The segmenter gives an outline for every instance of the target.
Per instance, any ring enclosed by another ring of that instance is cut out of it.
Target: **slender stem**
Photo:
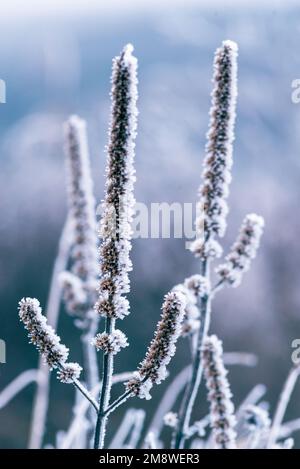
[[[91,339],[95,336],[98,326],[98,318],[94,315],[90,320],[87,328],[84,332],[81,337],[83,352],[84,362],[85,376],[88,389],[90,390],[94,389],[98,382],[99,370],[98,371],[97,353],[96,348],[91,345]],[[92,408],[89,408],[87,416],[88,423],[87,436],[87,446],[88,448],[92,447],[94,430],[96,422],[96,418]],[[87,315],[88,317],[90,312],[88,312]]]
[[[73,382],[74,386],[81,392],[83,396],[87,399],[97,412],[99,411],[99,407],[98,404],[86,388],[76,379],[74,379]]]
[[[107,416],[112,412],[118,407],[122,404],[126,402],[128,398],[132,396],[132,392],[130,391],[126,391],[121,395],[109,406],[107,408],[103,413],[104,416]]]
[[[267,449],[271,449],[276,442],[285,413],[293,391],[298,377],[300,373],[300,366],[292,368],[289,373],[281,393],[279,399],[275,412],[273,422],[271,428],[267,445]]]
[[[102,386],[99,403],[99,410],[95,430],[94,449],[103,449],[107,420],[107,415],[104,414],[109,404],[112,383],[113,367],[113,357],[114,357],[112,353],[108,353],[104,354],[103,361]],[[115,319],[107,317],[106,320],[106,328],[105,326],[106,333],[110,334],[114,331],[115,325]]]
[[[37,449],[41,447],[46,424],[49,397],[50,379],[50,375],[49,368],[45,365],[42,357],[40,357],[38,367],[38,376],[36,393],[35,394],[31,421],[29,441],[28,445],[29,449]],[[57,256],[53,268],[47,305],[46,312],[48,322],[55,330],[57,324],[60,306],[61,296],[61,290],[59,282],[57,280],[58,276],[66,267],[69,255],[72,238],[70,231],[71,226],[69,217],[68,216],[62,231],[59,243]]]
[[[215,294],[219,291],[224,287],[225,283],[224,279],[220,279],[216,284],[214,287],[213,286],[210,293],[210,297],[211,299],[214,298]]]
[[[185,436],[189,427],[192,412],[195,401],[201,381],[203,370],[201,359],[201,350],[203,342],[208,332],[210,321],[211,310],[210,305],[210,296],[208,295],[201,298],[200,305],[200,326],[198,334],[197,343],[192,370],[191,378],[186,387],[182,405],[179,412],[178,426],[176,430],[176,433],[173,438],[173,446],[176,448],[183,448],[186,437]],[[201,262],[201,274],[207,278],[209,274],[208,263],[207,258]]]

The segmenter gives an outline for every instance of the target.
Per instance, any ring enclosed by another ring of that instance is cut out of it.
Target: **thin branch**
[[[31,370],[27,370],[23,372],[12,381],[4,388],[0,394],[0,409],[4,408],[13,398],[27,386],[33,382],[38,382],[39,376],[39,372],[33,369]]]

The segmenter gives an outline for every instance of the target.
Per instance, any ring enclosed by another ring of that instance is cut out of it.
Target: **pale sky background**
[[[170,9],[179,6],[187,7],[192,6],[213,7],[218,6],[225,8],[232,5],[258,8],[263,6],[272,8],[273,9],[284,8],[291,5],[298,4],[297,0],[199,0],[88,0],[28,0],[25,4],[23,0],[13,0],[9,2],[2,3],[1,8],[1,16],[0,21],[4,20],[29,17],[44,15],[58,15],[66,13],[81,14],[85,12],[100,11],[107,13],[115,12],[117,8],[123,15],[126,11],[131,14],[135,12],[137,13],[143,10],[153,10],[158,7]]]

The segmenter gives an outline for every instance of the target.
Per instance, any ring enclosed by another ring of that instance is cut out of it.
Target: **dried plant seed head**
[[[240,285],[243,274],[248,270],[251,264],[251,260],[255,258],[260,243],[260,239],[262,235],[264,226],[264,222],[263,218],[255,214],[248,214],[245,218],[240,229],[240,231],[236,241],[233,245],[229,253],[225,259],[225,263],[217,267],[216,271],[223,281],[235,287]]]
[[[85,122],[77,116],[73,114],[64,125],[65,135],[65,147],[68,185],[68,199],[69,211],[73,227],[74,240],[70,255],[71,259],[71,272],[74,276],[73,279],[64,277],[62,283],[66,307],[68,312],[73,315],[81,317],[84,312],[92,309],[96,300],[97,294],[96,290],[99,271],[97,231],[95,203],[91,173]],[[71,294],[72,286],[76,289],[78,293]],[[79,294],[79,282],[81,282],[81,294]],[[85,294],[86,299],[82,302],[83,294]],[[76,282],[75,277],[79,280]],[[84,309],[82,307],[85,302]]]
[[[158,384],[167,377],[166,367],[169,363],[176,350],[176,343],[181,332],[181,327],[184,315],[186,303],[186,299],[184,295],[179,292],[173,291],[166,295],[162,308],[161,320],[159,321],[156,329],[154,338],[151,343],[144,359],[141,363],[138,370],[135,374],[133,378],[126,383],[126,388],[139,397],[148,399],[151,397],[149,392],[154,383]]]
[[[137,125],[137,60],[132,54],[133,49],[132,45],[126,45],[120,56],[115,58],[113,62],[112,85],[111,100],[112,98],[111,121],[109,136],[109,142],[107,150],[107,167],[106,171],[107,177],[105,199],[103,203],[102,217],[99,235],[102,241],[100,248],[101,279],[99,287],[99,299],[95,306],[97,313],[106,317],[123,319],[129,312],[129,303],[123,295],[129,292],[129,282],[128,273],[133,269],[129,256],[131,248],[131,241],[132,233],[131,224],[134,212],[135,199],[133,193],[135,179],[134,158],[135,141]]]
[[[57,379],[63,383],[71,383],[75,380],[78,380],[80,376],[82,369],[82,367],[77,363],[69,362],[64,364],[62,368],[57,371]]]
[[[196,298],[201,297],[207,296],[210,288],[208,279],[201,275],[197,274],[190,277],[185,280],[184,284],[187,289],[193,293]]]
[[[129,344],[126,335],[122,331],[118,330],[114,330],[111,334],[105,333],[107,332],[97,334],[92,340],[91,344],[97,348],[95,349],[103,351],[105,355],[106,354],[110,353],[114,355],[118,353],[121,349],[127,347]]]
[[[178,422],[178,418],[177,413],[172,412],[168,412],[164,417],[163,420],[165,425],[171,428],[176,428]]]
[[[56,368],[63,364],[67,361],[69,350],[66,346],[60,343],[60,337],[55,332],[52,327],[48,325],[45,316],[43,316],[39,301],[34,298],[23,298],[19,303],[19,316],[28,332],[28,336],[37,349],[43,356],[50,369]]]
[[[234,414],[234,407],[231,399],[232,396],[227,378],[227,372],[223,363],[223,351],[221,341],[214,335],[206,338],[203,344],[202,351],[202,356],[204,372],[208,394],[208,400],[210,404],[210,418],[212,429],[212,434],[215,447],[222,449],[232,449],[236,448],[236,434],[235,430],[236,422]]]
[[[202,176],[203,181],[199,190],[200,199],[197,205],[197,216],[196,221],[197,239],[191,246],[191,251],[199,258],[216,257],[220,255],[221,248],[212,238],[216,236],[223,237],[226,229],[226,219],[228,211],[227,199],[229,192],[229,185],[231,181],[232,153],[234,134],[234,127],[236,112],[237,84],[237,44],[231,41],[224,41],[215,53],[213,82],[212,101],[210,112],[209,130],[207,134],[207,142],[205,151],[204,168]]]

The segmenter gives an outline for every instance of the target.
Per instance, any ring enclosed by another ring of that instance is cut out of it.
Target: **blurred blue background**
[[[230,247],[245,213],[256,212],[265,218],[266,228],[259,254],[241,287],[222,291],[214,304],[212,328],[223,340],[226,351],[250,351],[259,355],[258,365],[255,369],[232,367],[229,374],[236,405],[256,383],[265,383],[268,388],[267,399],[273,409],[291,364],[291,340],[300,337],[300,253],[299,244],[300,222],[299,211],[300,189],[300,104],[292,104],[292,80],[300,77],[300,9],[292,2],[254,2],[240,6],[238,2],[204,2],[197,1],[180,2],[113,2],[108,6],[101,2],[47,2],[24,5],[16,1],[1,9],[0,78],[7,82],[7,104],[0,104],[0,276],[1,318],[0,337],[7,342],[7,363],[0,366],[0,390],[22,371],[36,366],[38,357],[33,347],[29,345],[17,315],[17,301],[24,296],[35,296],[45,305],[52,267],[59,236],[66,214],[66,205],[62,123],[70,113],[76,113],[87,120],[95,189],[98,202],[103,197],[105,157],[104,148],[107,141],[111,60],[127,42],[133,42],[139,62],[139,127],[136,156],[137,181],[136,194],[138,202],[195,202],[200,179],[210,101],[213,53],[223,39],[231,39],[239,43],[239,90],[233,174],[230,197],[229,227],[224,241],[225,251]],[[121,323],[132,345],[116,358],[116,370],[133,370],[143,356],[160,313],[163,294],[188,275],[197,272],[198,264],[185,248],[185,240],[178,239],[134,240],[131,302],[132,314]],[[30,385],[0,413],[0,447],[25,447],[27,440],[34,386]],[[71,416],[72,387],[56,383],[54,377],[46,441],[54,444],[56,431],[67,428]],[[62,310],[59,327],[63,340],[72,350],[72,359],[81,361],[78,334],[71,319]],[[182,342],[171,367],[172,374],[181,369],[189,360],[188,343]],[[143,407],[151,414],[165,387],[164,383],[154,391],[152,402],[134,402],[136,408]],[[287,419],[300,417],[299,384],[287,413]],[[108,436],[113,434],[124,410],[112,418]],[[205,394],[203,388],[196,414],[204,415]]]

